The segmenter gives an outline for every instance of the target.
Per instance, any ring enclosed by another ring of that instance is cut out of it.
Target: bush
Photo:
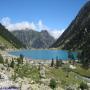
[[[51,79],[50,82],[50,86],[52,89],[56,88],[57,83],[56,83],[55,79]]]
[[[54,65],[54,59],[52,57],[51,66],[52,68]]]
[[[18,65],[23,64],[23,59],[24,57],[21,53],[19,58],[17,58]]]
[[[81,81],[80,88],[82,90],[87,89],[88,90],[88,87],[86,83],[82,82]]]
[[[4,64],[4,60],[1,54],[0,55],[0,63],[3,64]]]
[[[14,68],[15,63],[14,60],[12,60],[10,66],[10,67]]]
[[[4,63],[7,64],[8,64],[8,59],[6,59]]]

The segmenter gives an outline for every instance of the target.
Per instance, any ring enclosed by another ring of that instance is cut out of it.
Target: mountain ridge
[[[4,49],[9,48],[19,48],[17,49],[21,48],[25,48],[25,45],[20,42],[14,35],[10,32],[0,23],[0,46],[6,48]],[[10,46],[9,47],[9,45],[10,45]]]
[[[15,30],[17,31],[13,31],[12,34],[18,38],[21,42],[27,46],[27,48],[47,48],[55,42],[55,39],[49,34],[47,30],[43,30],[40,32],[33,30]]]
[[[88,38],[87,40],[87,35],[88,37],[89,35],[90,37],[90,29],[89,31],[90,27],[90,1],[88,1],[81,9],[78,14],[68,27],[63,33],[51,47],[57,48],[58,47],[62,49],[65,49],[70,50],[70,49],[74,50],[79,49],[83,49],[86,44],[87,46],[87,42],[89,45],[90,39],[89,37]]]

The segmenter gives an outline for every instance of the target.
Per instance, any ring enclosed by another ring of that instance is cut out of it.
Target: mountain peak
[[[55,39],[51,36],[50,35],[47,30],[43,30],[40,32],[36,31],[32,30],[34,31],[28,30],[29,31],[24,30],[24,33],[21,29],[21,31],[16,31],[12,32],[17,38],[27,46],[27,48],[47,48],[52,45],[55,41]]]
[[[87,39],[88,36],[89,38],[90,34],[90,30],[89,32],[90,28],[90,1],[88,1],[81,9],[76,17],[71,23],[69,26],[64,32],[52,46],[53,47],[60,47],[64,49],[83,49],[85,45],[86,46],[89,44],[86,44],[90,42],[90,38]],[[87,32],[85,32],[86,30],[87,28]]]

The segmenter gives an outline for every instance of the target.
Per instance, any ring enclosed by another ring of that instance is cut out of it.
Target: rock
[[[30,84],[28,84],[22,83],[21,90],[31,90]]]
[[[0,64],[0,71],[1,71],[6,69],[3,64]]]
[[[40,76],[41,78],[45,78],[46,76],[45,75],[45,71],[41,70],[40,71]]]
[[[76,69],[76,67],[72,65],[70,65],[69,68],[72,69]]]
[[[40,66],[40,77],[42,78],[46,78],[45,72],[45,68],[43,64],[40,64],[39,68]]]
[[[35,83],[32,79],[30,83],[31,84],[35,84]]]
[[[54,90],[65,90],[60,87],[58,87]]]
[[[4,81],[3,79],[0,83],[0,88],[10,88],[8,87],[13,88],[14,87],[19,88],[19,85],[14,83],[13,81],[7,80]]]
[[[16,78],[15,82],[21,83],[22,81],[23,83],[23,78],[22,80],[19,76],[18,78]]]
[[[52,90],[49,86],[42,84],[41,83],[39,90]]]
[[[70,86],[66,86],[65,90],[78,90],[78,89],[77,85],[68,85]]]
[[[39,85],[37,84],[32,84],[31,87],[32,89],[30,90],[39,90]]]
[[[7,80],[10,78],[6,77],[8,76],[3,73],[0,73],[0,79]]]
[[[41,78],[40,83],[48,86],[50,83],[50,79],[42,79]]]
[[[49,86],[42,84],[38,85],[40,84],[35,84],[31,85],[32,90],[52,90]]]
[[[87,83],[87,85],[90,89],[90,83]]]

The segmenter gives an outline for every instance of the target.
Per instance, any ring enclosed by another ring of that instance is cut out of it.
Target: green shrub
[[[88,87],[86,83],[82,82],[81,81],[80,88],[82,90],[87,89],[88,90]]]
[[[57,83],[56,83],[55,79],[51,79],[50,82],[50,86],[52,89],[56,88]]]
[[[0,63],[3,64],[4,64],[4,60],[1,54],[0,55]]]
[[[10,67],[14,68],[15,63],[14,60],[12,60],[10,66]]]

